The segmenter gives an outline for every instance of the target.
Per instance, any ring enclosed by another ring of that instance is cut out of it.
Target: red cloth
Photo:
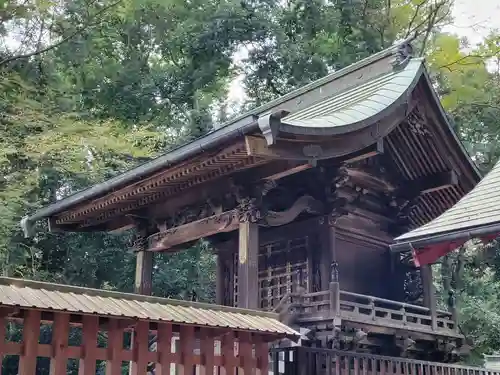
[[[438,243],[422,248],[417,249],[413,249],[413,254],[414,262],[417,267],[433,263],[441,257],[445,255],[459,247],[469,240],[469,237],[464,239],[460,239],[453,241]],[[499,233],[495,233],[497,234],[493,234],[480,237],[480,240],[485,243],[492,241],[498,237]]]
[[[415,265],[418,267],[425,265],[434,263],[436,260],[454,250],[464,244],[468,239],[459,240],[452,242],[447,242],[434,244],[424,248],[418,249],[413,249],[413,256]]]

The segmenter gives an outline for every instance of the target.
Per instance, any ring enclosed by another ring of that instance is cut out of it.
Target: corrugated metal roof
[[[36,308],[41,310],[64,311],[85,314],[95,314],[101,316],[108,316],[144,319],[152,321],[163,321],[178,324],[190,324],[200,326],[218,327],[246,331],[258,332],[298,337],[299,333],[277,320],[278,314],[215,305],[139,295],[55,284],[8,278],[0,278],[0,305],[13,306],[25,308]]]
[[[456,232],[464,232],[481,227],[490,226],[494,224],[500,223],[500,208],[498,204],[500,201],[500,162],[497,162],[493,169],[467,194],[452,207],[437,218],[418,228],[396,238],[395,241],[400,242],[406,242],[428,238],[436,236],[447,235]]]
[[[407,100],[406,93],[412,90],[423,72],[423,59],[411,59],[403,69],[392,70],[378,77],[327,98],[305,109],[289,115],[281,120],[283,125],[310,128],[334,128],[340,133],[346,131],[353,131],[374,122],[374,117],[381,114],[391,106],[401,100]]]

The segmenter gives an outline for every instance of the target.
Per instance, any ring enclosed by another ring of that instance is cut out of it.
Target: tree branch
[[[96,25],[100,23],[103,19],[98,19],[100,20],[85,23],[84,25],[78,28],[73,32],[59,41],[53,44],[39,50],[34,51],[29,53],[21,54],[9,57],[4,59],[0,61],[0,67],[6,64],[19,59],[27,58],[42,54],[56,48],[84,31],[88,28]],[[112,8],[122,2],[124,0],[118,0],[104,7],[95,14],[94,13],[94,17],[101,15],[108,10]]]
[[[470,58],[482,60],[495,57],[500,53],[500,49],[492,53],[483,55],[472,54],[464,56],[453,61],[438,67],[438,69],[445,68],[446,68],[451,71],[450,67],[454,65],[473,65],[477,63],[478,62],[466,62],[464,61]]]

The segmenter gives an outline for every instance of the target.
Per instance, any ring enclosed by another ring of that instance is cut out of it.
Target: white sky
[[[459,35],[467,37],[471,43],[478,43],[494,29],[500,29],[500,0],[455,0],[453,15],[455,21],[453,25],[447,28],[446,31],[450,31]]]

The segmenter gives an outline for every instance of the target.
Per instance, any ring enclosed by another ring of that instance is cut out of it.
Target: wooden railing
[[[393,357],[388,357],[326,349],[302,347],[293,347],[289,348],[277,348],[271,349],[271,375],[366,375],[500,375],[500,371],[489,370],[477,367],[438,363]]]
[[[338,283],[331,283],[330,290],[312,293],[288,293],[281,301],[277,312],[293,314],[294,318],[303,323],[326,319],[332,319],[336,317],[360,323],[371,324],[394,328],[399,328],[459,336],[456,323],[453,318],[452,313],[438,310],[433,315],[429,308],[351,292],[341,291],[338,287]]]

